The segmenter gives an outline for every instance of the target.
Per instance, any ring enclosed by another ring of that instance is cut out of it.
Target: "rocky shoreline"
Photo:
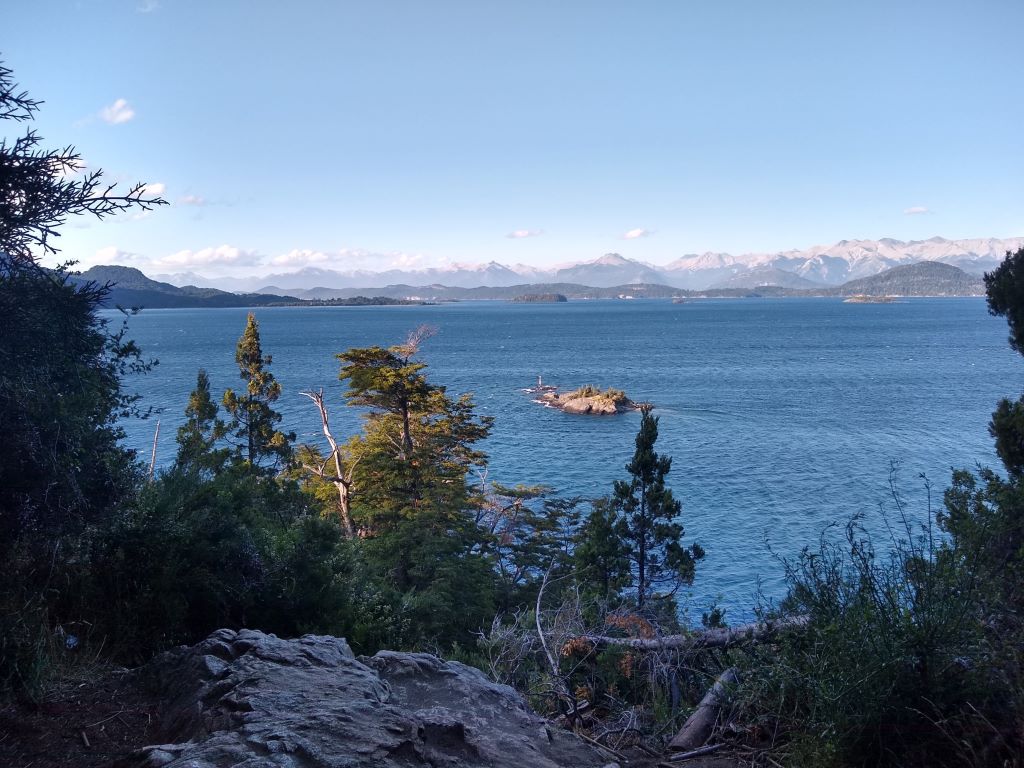
[[[530,391],[535,395],[535,402],[561,410],[567,413],[587,415],[611,415],[640,409],[640,405],[628,398],[623,391],[610,388],[602,391],[591,385],[585,385],[576,390],[560,393],[553,387],[541,387]]]

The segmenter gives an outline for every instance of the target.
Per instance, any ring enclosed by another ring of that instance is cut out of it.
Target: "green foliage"
[[[856,520],[850,523],[841,542],[823,537],[819,547],[786,564],[790,590],[786,609],[810,617],[806,629],[784,635],[774,647],[752,653],[742,695],[750,717],[761,720],[764,727],[789,736],[793,765],[959,765],[983,740],[991,741],[992,757],[1006,754],[1007,691],[993,688],[992,650],[979,610],[985,599],[979,589],[977,553],[942,539],[930,523],[915,532],[903,516],[905,537],[888,542],[888,554],[879,553]]]
[[[480,550],[491,562],[496,576],[497,606],[499,613],[511,612],[523,605],[532,605],[545,575],[557,579],[569,573],[572,565],[573,537],[578,526],[581,498],[549,498],[550,489],[542,486],[517,486],[513,488],[493,484],[483,493],[477,516],[477,525],[485,537]]]
[[[0,138],[0,259],[26,265],[35,263],[34,252],[53,253],[57,251],[53,241],[69,216],[88,214],[100,218],[133,208],[147,210],[167,202],[159,198],[144,198],[145,185],[139,182],[123,194],[115,194],[115,185],[101,184],[102,170],[90,170],[78,179],[75,174],[84,168],[80,155],[70,146],[60,150],[40,149],[42,138],[30,129],[12,140]],[[41,103],[18,91],[10,70],[0,64],[0,119],[21,123],[32,121]]]
[[[490,432],[491,419],[476,417],[471,397],[450,398],[443,388],[429,384],[422,372],[426,365],[411,359],[424,335],[420,332],[404,345],[384,349],[377,347],[349,350],[338,357],[344,363],[339,377],[350,384],[346,397],[350,405],[368,407],[364,434],[350,441],[348,448],[354,464],[352,487],[352,517],[365,538],[364,549],[367,564],[380,575],[385,594],[400,608],[419,638],[444,644],[470,635],[493,610],[493,574],[481,550],[483,535],[475,521],[474,507],[477,503],[466,481],[470,470],[483,467],[486,456],[474,446]]]
[[[630,562],[637,607],[642,610],[651,599],[671,599],[682,585],[692,583],[696,564],[705,554],[697,543],[685,548],[681,541],[685,531],[679,520],[681,505],[664,483],[671,468],[671,457],[661,456],[653,450],[658,436],[658,417],[651,415],[652,407],[644,404],[641,408],[641,423],[636,439],[636,448],[633,458],[625,467],[631,476],[630,481],[616,481],[610,503],[615,513],[614,530]]]
[[[321,516],[308,496],[290,482],[257,481],[243,464],[212,475],[175,468],[144,489],[136,503],[125,508],[109,523],[91,534],[89,592],[82,600],[103,620],[103,630],[119,654],[136,661],[171,645],[195,642],[218,627],[254,626],[288,636],[311,631],[347,634],[357,625],[357,603],[362,599],[352,585],[360,566],[352,542],[345,541],[336,522]]]
[[[231,388],[225,391],[223,399],[224,408],[231,418],[226,427],[226,434],[236,440],[238,455],[254,469],[268,467],[272,471],[289,462],[291,455],[291,443],[294,439],[294,433],[284,434],[275,428],[282,416],[270,406],[280,397],[281,387],[267,367],[273,362],[270,355],[263,356],[257,320],[253,314],[249,313],[245,330],[237,345],[236,356],[241,378],[246,384],[245,393],[237,394]]]
[[[113,330],[96,313],[110,287],[87,283],[75,285],[64,267],[52,272],[38,267],[35,253],[54,253],[58,227],[71,215],[90,214],[100,217],[133,207],[147,208],[164,201],[142,198],[142,184],[121,195],[99,185],[100,171],[90,172],[76,182],[68,172],[81,166],[73,147],[53,152],[40,148],[41,139],[30,129],[16,139],[0,139],[0,434],[0,558],[5,572],[0,582],[0,687],[31,688],[45,668],[53,628],[68,618],[61,614],[59,578],[77,555],[78,538],[87,525],[103,519],[131,490],[139,475],[132,455],[118,445],[117,418],[132,407],[134,399],[122,390],[121,377],[148,369],[123,329]],[[0,121],[29,122],[40,104],[17,89],[9,70],[0,65]]]
[[[218,442],[225,438],[226,426],[218,417],[218,407],[211,397],[209,377],[204,369],[198,369],[196,388],[192,392],[185,410],[186,422],[179,427],[177,434],[178,451],[175,464],[182,469],[215,472],[224,467],[229,457],[229,450],[217,447]]]
[[[1024,355],[1024,247],[1013,253],[1007,252],[1005,260],[992,272],[985,274],[984,278],[989,310],[991,314],[1006,317],[1010,330],[1009,343],[1012,349]]]
[[[628,399],[624,391],[613,388],[609,388],[603,391],[598,387],[591,384],[585,384],[573,392],[563,395],[563,399],[569,399],[593,397],[597,397],[607,399],[616,404],[620,404],[625,403]]]
[[[608,499],[600,499],[594,502],[590,515],[577,533],[573,557],[577,572],[586,591],[595,595],[605,604],[617,603],[622,591],[632,582],[628,544],[618,536],[617,530],[618,514]]]

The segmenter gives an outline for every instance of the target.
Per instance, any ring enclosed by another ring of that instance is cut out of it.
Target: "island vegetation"
[[[892,296],[872,296],[861,294],[857,294],[844,299],[844,303],[857,304],[885,304],[894,303],[897,299]]]
[[[624,766],[633,754],[692,757],[712,752],[735,766],[1013,766],[1024,749],[1024,398],[998,402],[990,427],[1003,468],[957,470],[939,508],[925,510],[923,527],[895,496],[903,524],[891,541],[873,541],[853,518],[840,539],[826,537],[783,564],[789,592],[780,605],[765,604],[756,624],[727,627],[727,605],[708,611],[694,626],[680,622],[682,589],[698,577],[703,551],[683,530],[684,510],[668,484],[673,461],[656,451],[660,423],[650,406],[642,406],[632,458],[606,496],[588,503],[514,477],[508,486],[487,480],[484,444],[494,421],[478,414],[471,394],[454,395],[430,378],[419,356],[430,332],[419,328],[397,344],[337,350],[338,376],[347,389],[336,403],[317,390],[306,393],[322,422],[322,441],[299,444],[274,407],[280,393],[253,314],[248,315],[235,352],[240,386],[216,396],[202,368],[187,403],[173,463],[159,470],[122,447],[119,418],[145,407],[129,392],[132,374],[158,375],[121,326],[99,313],[111,288],[38,266],[39,251],[55,252],[54,233],[68,216],[108,214],[163,204],[138,185],[122,193],[99,183],[99,170],[77,180],[54,172],[79,162],[72,150],[46,152],[32,132],[0,147],[0,560],[1,761],[85,765],[100,751],[114,758],[147,738],[147,709],[133,710],[140,694],[105,688],[121,665],[137,666],[174,645],[199,642],[216,630],[249,627],[290,637],[306,633],[343,636],[362,654],[386,647],[435,652],[476,665],[493,679],[515,686],[556,726],[576,731]],[[1024,253],[1021,248],[985,279],[990,311],[1008,319],[1012,349],[1024,353]],[[49,734],[59,759],[19,751],[30,718],[35,728],[85,701],[98,701],[97,689],[122,707],[98,718],[85,711]],[[0,67],[0,119],[29,121],[38,108]],[[334,407],[359,408],[363,428],[353,435],[335,435],[329,417]],[[624,393],[585,386],[572,399],[603,398],[621,406]]]
[[[537,394],[537,401],[551,407],[575,414],[608,415],[634,410],[640,410],[641,406],[630,400],[622,390],[611,388],[603,390],[590,384],[586,384],[573,391],[559,393],[555,388],[545,388]]]
[[[563,294],[555,293],[530,293],[515,296],[512,300],[515,303],[563,303],[568,301],[567,297]]]

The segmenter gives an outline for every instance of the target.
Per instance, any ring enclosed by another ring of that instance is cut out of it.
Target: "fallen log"
[[[801,615],[753,623],[728,628],[715,628],[674,635],[651,638],[625,638],[600,635],[584,635],[579,637],[595,646],[617,646],[646,651],[671,650],[696,650],[704,648],[727,648],[748,642],[761,642],[781,631],[804,628],[810,619],[805,615]]]
[[[714,730],[722,705],[725,701],[729,689],[737,685],[739,680],[736,668],[730,667],[722,673],[700,701],[697,707],[668,745],[672,749],[692,751],[704,745]],[[677,756],[669,759],[681,759]]]

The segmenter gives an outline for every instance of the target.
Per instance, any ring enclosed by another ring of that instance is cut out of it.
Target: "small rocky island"
[[[622,390],[611,388],[603,390],[588,384],[570,392],[558,393],[554,387],[542,386],[530,391],[536,394],[535,401],[573,414],[609,415],[630,411],[639,410],[640,406],[627,397]]]
[[[516,296],[511,300],[515,303],[560,303],[569,301],[565,295],[557,293],[532,293]]]
[[[895,302],[895,297],[886,295],[872,296],[874,295],[857,294],[844,299],[844,303],[871,304],[886,304]]]

